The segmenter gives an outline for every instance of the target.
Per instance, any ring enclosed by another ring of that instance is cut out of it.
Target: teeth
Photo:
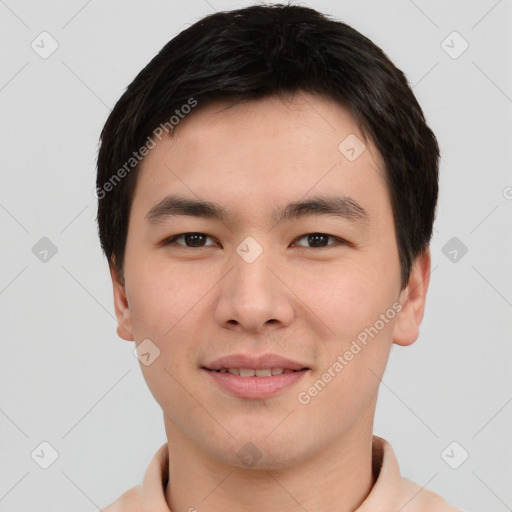
[[[294,371],[294,370],[279,368],[257,369],[239,368],[231,368],[227,369],[223,368],[217,371],[221,373],[229,373],[233,375],[244,377],[269,377],[275,375],[279,375],[283,373],[290,373]]]

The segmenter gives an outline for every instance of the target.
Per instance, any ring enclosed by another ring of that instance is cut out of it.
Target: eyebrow
[[[354,221],[368,221],[369,216],[366,210],[358,203],[349,197],[329,196],[322,195],[300,200],[274,210],[271,218],[276,224],[285,221],[295,220],[309,216],[324,215],[331,215]],[[229,219],[229,212],[222,206],[212,202],[192,199],[175,195],[171,195],[165,198],[150,209],[146,215],[147,222],[155,225],[176,216],[190,216],[225,221]]]

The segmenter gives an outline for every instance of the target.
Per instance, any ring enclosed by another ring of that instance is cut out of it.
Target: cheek
[[[316,313],[329,328],[327,336],[321,338],[321,358],[317,376],[323,381],[329,381],[318,404],[330,402],[343,404],[343,411],[357,412],[375,396],[380,377],[384,370],[392,343],[393,332],[397,311],[392,307],[395,303],[396,285],[395,280],[384,273],[376,275],[367,269],[366,273],[355,269],[334,272],[323,279],[331,284],[327,287],[321,287],[317,284],[309,287],[309,297]]]
[[[316,426],[334,437],[339,433],[340,429],[349,428],[361,419],[371,420],[368,411],[372,411],[377,396],[379,385],[387,363],[392,342],[392,335],[395,319],[388,319],[387,323],[380,319],[381,309],[374,304],[367,304],[364,313],[357,309],[347,308],[346,312],[339,316],[335,338],[329,343],[324,343],[322,361],[310,383],[310,387],[301,390],[305,393],[298,398],[300,403],[309,403],[303,409],[309,422],[314,421]]]
[[[334,340],[338,344],[351,340],[367,327],[373,325],[380,315],[391,307],[396,293],[396,285],[393,279],[388,277],[384,272],[372,272],[368,265],[360,265],[355,263],[350,265],[338,265],[318,273],[303,274],[300,280],[295,279],[294,291],[297,295],[324,324],[328,330],[328,338]]]
[[[147,339],[156,345],[158,355],[151,364],[145,365],[141,359],[140,367],[149,389],[157,402],[173,421],[189,414],[195,403],[183,393],[183,385],[188,389],[191,385],[187,381],[196,357],[198,315],[200,311],[201,299],[209,288],[194,272],[184,272],[175,268],[171,271],[168,266],[160,265],[153,263],[138,267],[136,277],[133,273],[130,277],[131,286],[129,293],[130,310],[135,338],[138,344]]]
[[[130,282],[129,298],[133,332],[138,343],[148,338],[158,347],[159,357],[149,366],[140,365],[144,376],[157,401],[163,405],[163,400],[180,392],[179,386],[174,389],[178,381],[183,383],[193,375],[193,371],[196,367],[201,342],[205,337],[202,333],[203,327],[211,324],[212,310],[208,309],[209,299],[208,293],[219,279],[214,272],[200,269],[189,264],[188,268],[172,266],[168,262],[155,260],[137,267],[137,274],[132,274]],[[163,390],[161,397],[155,396]]]
[[[145,265],[138,265],[136,275],[131,276],[131,286],[128,296],[136,340],[147,338],[155,339],[166,345],[168,340],[173,338],[180,325],[185,325],[203,297],[208,286],[208,280],[211,276],[204,278],[192,269],[175,268],[157,261],[150,261],[148,257]]]

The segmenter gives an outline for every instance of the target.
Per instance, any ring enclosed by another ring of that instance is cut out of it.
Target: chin
[[[243,469],[264,470],[278,470],[293,466],[301,462],[307,455],[304,451],[304,447],[296,438],[288,435],[281,437],[276,433],[274,438],[267,433],[273,429],[269,429],[264,433],[258,434],[246,432],[242,435],[237,435],[228,442],[223,449],[219,442],[209,448],[210,454],[215,458],[231,466]]]

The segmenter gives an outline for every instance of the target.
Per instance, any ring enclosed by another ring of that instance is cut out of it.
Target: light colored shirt
[[[388,442],[377,436],[373,436],[372,463],[374,472],[378,473],[375,483],[366,499],[355,512],[461,512],[461,510],[450,505],[440,496],[401,476],[397,459],[391,446]],[[171,512],[167,504],[165,496],[165,489],[168,479],[168,448],[166,442],[156,453],[152,459],[146,472],[142,484],[132,488],[120,496],[114,503],[103,509],[106,512]]]

